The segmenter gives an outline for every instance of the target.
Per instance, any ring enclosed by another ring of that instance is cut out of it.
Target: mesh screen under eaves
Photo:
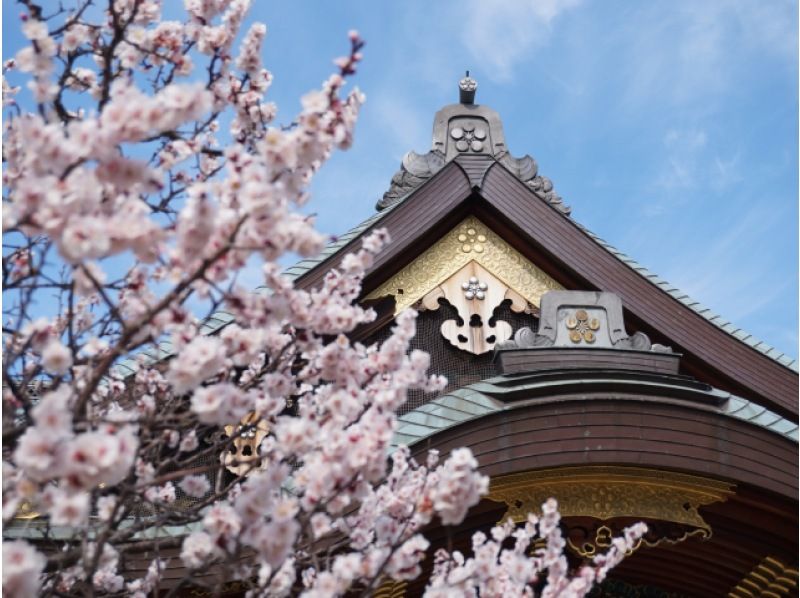
[[[458,319],[457,310],[446,302],[442,302],[438,310],[420,312],[417,321],[417,333],[411,344],[411,349],[419,349],[428,352],[431,357],[430,373],[447,376],[448,384],[443,392],[445,393],[483,379],[497,375],[496,365],[492,362],[494,352],[489,352],[479,356],[454,347],[443,337],[440,329],[445,320]],[[536,319],[529,314],[513,312],[510,308],[510,302],[504,302],[495,310],[492,320],[502,320],[510,324],[514,332],[525,325],[536,331]],[[436,398],[440,393],[428,393],[418,390],[412,390],[405,405],[398,410],[398,414],[404,414]],[[382,342],[390,336],[391,324],[375,334],[367,343]]]

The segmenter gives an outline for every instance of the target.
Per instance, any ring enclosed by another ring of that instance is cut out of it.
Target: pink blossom
[[[32,598],[38,595],[41,583],[40,576],[45,566],[45,558],[29,544],[23,541],[3,541],[3,555],[2,578],[3,593],[8,596],[23,598]]]
[[[133,462],[138,441],[132,427],[126,426],[117,431],[110,427],[105,429],[87,432],[76,436],[74,440],[70,441],[61,457],[65,475],[70,482],[79,487],[91,487],[101,483],[114,485],[126,477]]]
[[[193,532],[184,539],[181,552],[180,557],[185,566],[191,569],[197,569],[204,565],[207,560],[217,554],[218,550],[211,538],[206,532]]]
[[[151,486],[145,490],[144,496],[146,500],[153,503],[172,504],[176,498],[175,488],[171,481],[161,486]]]
[[[67,373],[72,364],[72,355],[68,348],[56,340],[52,340],[44,348],[42,352],[42,365],[46,371],[52,374],[61,376]]]
[[[88,519],[90,503],[90,498],[87,492],[68,493],[56,490],[50,500],[52,503],[49,509],[50,521],[52,525],[59,525],[77,527],[85,525]]]
[[[439,477],[438,483],[432,494],[433,506],[445,525],[456,524],[462,521],[469,507],[477,503],[488,490],[488,477],[476,474],[477,462],[468,449],[462,448],[454,451],[444,464],[435,471]]]
[[[19,441],[13,455],[14,461],[32,480],[46,480],[58,473],[57,465],[58,461],[59,439],[48,432],[37,427],[32,427],[27,429]]]
[[[72,432],[72,415],[70,409],[71,390],[67,385],[62,385],[56,390],[45,394],[33,410],[32,414],[37,427],[42,432],[49,435],[54,439],[59,439],[71,436]]]
[[[190,452],[195,450],[198,446],[198,441],[194,430],[190,430],[184,434],[180,441],[179,450],[183,452]]]
[[[174,392],[181,394],[198,386],[201,382],[217,373],[223,366],[225,357],[223,344],[218,338],[201,336],[194,339],[186,345],[176,357],[171,361],[167,377],[173,388]],[[219,408],[218,404],[213,408]]]
[[[194,498],[202,498],[210,489],[210,485],[207,478],[201,475],[192,475],[184,477],[179,485],[180,489],[187,495]]]
[[[230,383],[220,383],[197,389],[192,396],[191,403],[192,411],[197,414],[199,421],[206,423],[227,424],[238,421],[253,409],[253,396]]]

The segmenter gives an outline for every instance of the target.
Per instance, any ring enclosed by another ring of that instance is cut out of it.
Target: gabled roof
[[[435,118],[432,150],[422,156],[409,152],[378,207],[379,211],[328,245],[319,256],[299,262],[284,272],[303,288],[318,285],[327,270],[336,266],[345,254],[358,247],[360,238],[374,228],[387,227],[394,243],[377,258],[365,281],[364,296],[418,255],[468,213],[479,212],[490,225],[514,238],[518,251],[530,253],[544,270],[549,263],[552,277],[563,276],[566,288],[603,290],[618,293],[628,311],[687,355],[685,362],[694,360],[696,372],[712,377],[710,382],[756,401],[796,421],[798,415],[798,361],[773,348],[720,317],[575,222],[548,178],[541,176],[532,157],[513,158],[508,152],[499,116],[489,108],[472,104],[453,104],[439,111]],[[205,333],[213,333],[232,321],[231,314],[217,312],[205,323]],[[155,360],[171,355],[171,347],[165,342],[149,356]],[[130,360],[119,365],[120,372],[129,373],[137,366]]]
[[[707,320],[725,332],[795,372],[800,372],[797,359],[783,353],[717,314],[676,287],[607,242],[573,219],[576,225],[601,246],[638,273]],[[380,226],[381,220],[417,189],[415,187],[408,190],[406,194],[399,198],[388,207],[377,212],[345,233],[329,244],[325,248],[318,256],[300,261],[287,269],[284,274],[294,280],[303,276],[342,250],[352,241],[361,237],[363,233]],[[535,191],[533,192],[545,201],[550,201]]]
[[[531,183],[530,171],[513,166],[529,159],[511,159],[504,147],[497,156],[486,154],[457,154],[451,158],[446,151],[444,166],[406,190],[406,195],[391,198],[385,208],[342,237],[317,259],[304,261],[288,270],[301,287],[311,287],[319,283],[325,271],[337,265],[343,255],[357,247],[359,238],[374,228],[386,227],[392,236],[393,244],[376,262],[365,280],[365,294],[421,253],[467,213],[479,213],[492,227],[514,239],[508,239],[518,250],[532,254],[531,260],[549,262],[552,276],[566,277],[565,287],[611,291],[620,295],[628,312],[687,355],[687,362],[695,361],[695,373],[703,372],[715,385],[758,402],[793,420],[797,420],[798,372],[797,362],[728,322],[611,246],[572,219],[548,181],[546,193]],[[394,188],[402,177],[395,175]]]

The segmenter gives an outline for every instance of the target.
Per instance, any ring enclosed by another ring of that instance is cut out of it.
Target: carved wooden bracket
[[[259,420],[254,413],[250,413],[242,419],[238,425],[229,425],[224,428],[226,435],[230,437],[246,426],[251,426],[248,431],[243,432],[233,440],[233,446],[227,451],[221,455],[221,460],[227,469],[236,475],[245,475],[257,469],[260,458],[258,447],[269,432],[269,426],[265,420]]]
[[[452,319],[443,323],[441,327],[442,334],[454,347],[479,355],[492,350],[496,344],[511,338],[513,331],[511,325],[501,320],[491,322],[494,311],[504,300],[511,299],[511,310],[519,313],[525,311],[528,306],[527,301],[518,293],[512,290],[499,279],[475,261],[471,261],[423,297],[421,301],[423,307],[430,310],[439,309],[439,300],[444,299],[457,310],[460,320]]]

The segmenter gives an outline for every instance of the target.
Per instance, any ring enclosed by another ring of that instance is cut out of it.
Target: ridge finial
[[[459,96],[461,104],[474,104],[475,95],[478,84],[476,80],[470,77],[468,69],[465,76],[459,82]]]

